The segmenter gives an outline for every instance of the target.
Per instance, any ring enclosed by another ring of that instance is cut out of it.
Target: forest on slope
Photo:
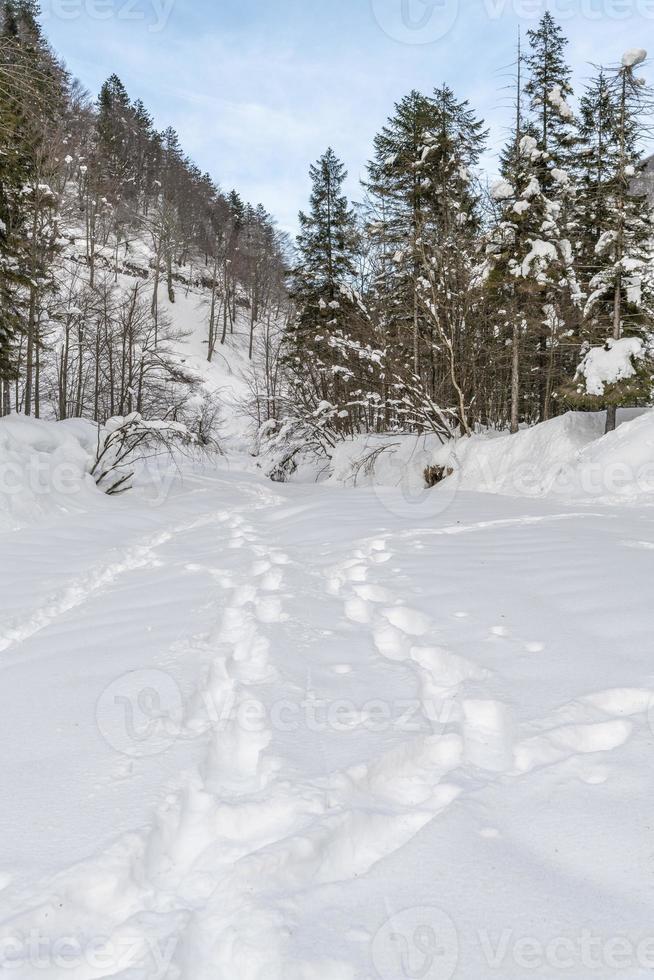
[[[2,412],[58,418],[85,417],[100,422],[137,411],[147,417],[183,419],[201,436],[204,423],[215,415],[218,406],[203,404],[198,418],[198,379],[178,355],[189,327],[170,315],[178,298],[192,287],[202,298],[206,358],[211,362],[217,347],[239,327],[249,329],[249,356],[253,357],[255,328],[267,319],[279,323],[288,304],[285,284],[288,244],[263,206],[244,203],[236,191],[226,194],[185,155],[173,128],[158,132],[142,101],[132,101],[117,75],[109,77],[95,102],[51,50],[38,25],[38,6],[30,0],[1,3],[0,182],[0,367]]]

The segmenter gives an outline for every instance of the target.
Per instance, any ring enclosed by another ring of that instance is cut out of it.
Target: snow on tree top
[[[622,57],[622,66],[625,67],[632,68],[644,62],[647,57],[647,50],[640,48],[634,48],[626,51]]]
[[[600,396],[604,394],[605,386],[633,377],[636,373],[634,361],[644,359],[644,345],[641,339],[634,337],[626,337],[618,340],[609,339],[603,347],[594,347],[590,349],[577,369],[577,376],[584,379],[586,394]]]

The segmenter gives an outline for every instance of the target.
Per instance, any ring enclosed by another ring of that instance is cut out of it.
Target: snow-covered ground
[[[630,493],[587,493],[583,480],[525,491],[505,484],[510,468],[552,463],[566,436],[575,474],[592,465],[596,477],[624,460],[621,488],[643,479],[653,458],[651,413],[602,438],[592,417],[514,436],[514,457],[485,484],[483,454],[507,461],[496,437],[472,454],[457,475],[426,494],[400,486],[275,485],[224,460],[112,500],[98,493],[84,476],[79,425],[0,421],[0,452],[10,463],[0,493],[0,738],[4,790],[0,818],[0,977],[86,980],[372,980],[555,977],[645,979],[654,970],[654,928],[651,914],[654,684],[652,587],[654,514],[646,482]],[[69,465],[69,483],[47,492],[61,464]],[[27,472],[36,453],[45,486]]]

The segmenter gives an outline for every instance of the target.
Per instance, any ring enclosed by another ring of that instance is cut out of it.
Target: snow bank
[[[586,446],[579,455],[575,465],[561,476],[562,489],[566,489],[575,497],[589,497],[600,502],[637,502],[641,503],[654,502],[654,410],[650,410],[625,423],[612,432]]]
[[[405,497],[417,498],[425,492],[425,470],[431,466],[453,471],[441,484],[428,493],[451,497],[456,491],[463,490],[520,497],[560,496],[572,499],[612,503],[654,500],[654,411],[634,410],[619,411],[619,426],[616,432],[604,435],[605,413],[569,413],[515,434],[487,432],[443,446],[435,436],[379,435],[358,438],[341,444],[333,455],[330,482],[348,486],[400,487]]]
[[[460,469],[459,481],[462,489],[519,496],[543,496],[555,490],[557,483],[566,467],[572,464],[581,450],[603,434],[606,418],[600,413],[570,413],[521,431],[514,435],[505,434],[490,440],[485,434],[458,443],[457,453]]]
[[[79,420],[58,423],[12,415],[0,420],[0,531],[13,530],[25,525],[37,522],[57,512],[66,511],[82,506],[84,502],[100,495],[87,471],[89,459],[95,436],[95,429],[92,424]]]
[[[459,485],[462,489],[529,497],[558,496],[582,501],[587,500],[608,503],[654,500],[654,411],[626,410],[620,413],[620,424],[616,431],[605,435],[605,413],[570,413],[520,432],[491,440],[481,435],[458,445],[457,456],[460,462]]]

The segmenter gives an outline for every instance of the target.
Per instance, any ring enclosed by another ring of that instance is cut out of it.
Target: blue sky
[[[352,197],[360,196],[358,182],[370,153],[373,138],[399,98],[413,88],[426,91],[446,81],[462,99],[467,97],[491,127],[491,149],[484,163],[491,171],[507,120],[506,66],[513,61],[518,30],[529,30],[548,6],[572,40],[568,51],[579,83],[592,71],[590,62],[616,63],[626,47],[645,46],[654,34],[654,0],[42,0],[44,29],[72,72],[95,94],[103,80],[115,70],[133,98],[142,97],[160,127],[175,126],[187,152],[227,190],[234,186],[249,200],[262,203],[291,231],[308,195],[307,166],[330,144],[350,170],[348,189]]]

